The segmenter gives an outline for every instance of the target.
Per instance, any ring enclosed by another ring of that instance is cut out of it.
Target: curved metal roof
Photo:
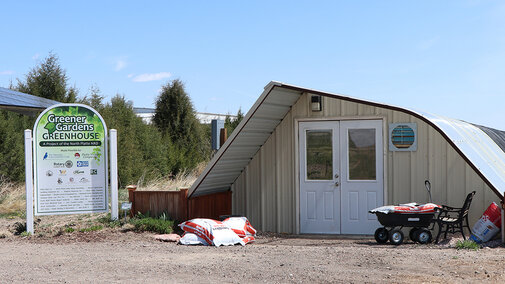
[[[229,138],[211,160],[203,172],[191,187],[189,191],[189,196],[200,195],[229,190],[231,186],[239,176],[257,152],[270,136],[278,125],[303,93],[309,93],[400,111],[418,117],[432,126],[440,133],[483,179],[498,196],[502,196],[505,189],[505,152],[500,146],[500,140],[505,147],[505,132],[489,128],[478,126],[462,121],[432,114],[345,96],[337,94],[333,94],[272,81],[266,86],[264,91]]]
[[[474,124],[474,126],[478,127],[480,129],[488,135],[505,153],[505,131],[502,131],[483,126]]]
[[[433,125],[472,167],[494,191],[498,196],[502,197],[505,190],[505,153],[498,143],[500,138],[496,137],[494,139],[480,128],[470,123],[437,115],[425,113],[418,113],[421,115]],[[501,131],[485,127],[489,133],[503,133]]]
[[[0,108],[6,109],[12,111],[28,115],[34,115],[38,112],[43,110],[50,106],[54,105],[59,103],[59,102],[40,97],[27,94],[0,87]]]

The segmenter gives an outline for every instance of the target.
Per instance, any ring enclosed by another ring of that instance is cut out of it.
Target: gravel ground
[[[261,234],[255,243],[244,246],[223,247],[185,246],[155,240],[152,234],[105,228],[101,231],[64,233],[50,236],[42,234],[28,237],[5,235],[0,241],[0,278],[2,283],[23,282],[96,282],[205,283],[325,283],[329,282],[346,283],[405,283],[412,282],[443,283],[505,282],[505,273],[503,266],[505,259],[505,248],[501,246],[476,250],[458,250],[453,247],[455,239],[440,245],[423,245],[407,242],[400,246],[378,245],[372,237],[358,237],[354,238],[314,236],[292,236],[272,234]]]

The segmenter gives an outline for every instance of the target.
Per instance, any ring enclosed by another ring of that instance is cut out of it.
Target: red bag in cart
[[[497,204],[494,201],[487,209],[479,220],[475,224],[472,229],[472,234],[469,238],[477,243],[487,242],[495,235],[500,231],[501,223],[501,211]]]

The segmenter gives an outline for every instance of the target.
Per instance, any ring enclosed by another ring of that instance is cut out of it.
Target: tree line
[[[117,94],[107,103],[98,86],[92,86],[86,96],[79,97],[77,87],[69,86],[67,73],[60,65],[58,55],[51,53],[44,60],[30,70],[24,79],[17,79],[16,85],[11,82],[9,89],[65,103],[81,103],[91,106],[101,114],[109,129],[118,129],[118,172],[120,185],[135,184],[141,179],[147,181],[162,177],[170,178],[182,171],[191,170],[200,163],[208,160],[212,153],[211,149],[210,126],[200,123],[197,118],[193,104],[181,80],[177,79],[168,82],[161,87],[161,91],[155,102],[156,108],[152,124],[147,124],[133,112],[133,104],[122,95]],[[36,117],[31,117],[4,110],[0,110],[0,179],[18,182],[24,181],[24,130],[33,128]],[[226,118],[225,125],[229,135],[244,116],[239,109],[236,119]]]

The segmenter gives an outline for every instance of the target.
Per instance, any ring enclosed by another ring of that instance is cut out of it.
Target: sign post
[[[26,225],[26,231],[31,234],[35,233],[34,232],[33,203],[33,162],[32,155],[33,157],[32,150],[33,149],[32,142],[32,131],[28,129],[24,131],[25,141],[25,176],[26,198],[26,216],[27,220]]]
[[[111,160],[110,164],[111,178],[111,220],[118,220],[118,195],[117,162],[117,130],[111,128],[109,137],[110,141],[110,154]]]
[[[127,211],[131,210],[132,206],[132,203],[130,202],[123,202],[121,205],[121,209],[123,210],[124,214],[124,221],[126,224],[126,221]]]

